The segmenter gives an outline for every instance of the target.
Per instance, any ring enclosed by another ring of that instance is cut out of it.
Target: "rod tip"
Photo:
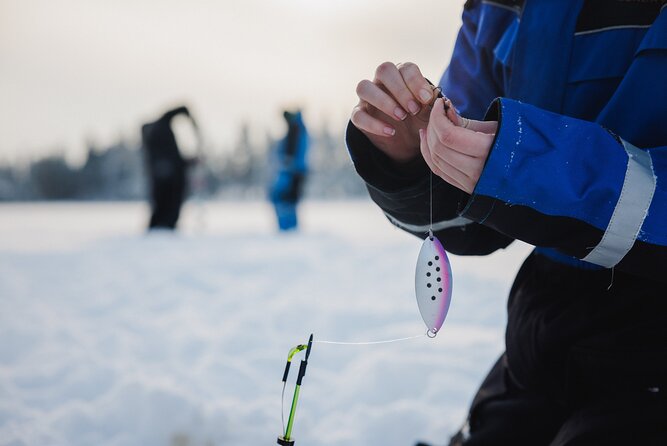
[[[308,359],[310,354],[313,341],[313,335],[311,332],[309,339],[305,357],[306,362]]]

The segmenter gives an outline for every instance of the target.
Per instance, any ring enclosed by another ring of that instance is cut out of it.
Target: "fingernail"
[[[422,140],[424,136],[424,130],[420,128],[419,131],[419,136],[420,140]]]
[[[414,101],[410,100],[408,103],[408,108],[410,112],[414,115],[415,115],[419,112],[420,108],[418,104]]]
[[[432,92],[425,89],[421,89],[423,90],[420,90],[420,98],[425,102],[427,102],[431,100],[432,98]]]
[[[383,130],[386,135],[393,136],[395,133],[395,129],[392,128],[388,126],[385,126]]]
[[[406,118],[407,117],[407,113],[401,108],[400,107],[396,107],[394,110],[394,114],[398,119],[402,120]]]

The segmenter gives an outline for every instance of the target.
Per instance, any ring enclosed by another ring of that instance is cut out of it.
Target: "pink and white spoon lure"
[[[423,243],[417,260],[415,280],[416,299],[421,316],[428,329],[427,333],[428,337],[435,337],[443,324],[450,306],[452,290],[452,275],[450,263],[445,250],[439,240],[429,230],[429,234]]]

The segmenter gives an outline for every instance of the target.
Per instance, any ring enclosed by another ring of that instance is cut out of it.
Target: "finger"
[[[405,83],[397,67],[392,63],[386,62],[377,67],[374,82],[382,85],[387,91],[389,95],[396,99],[403,109],[409,111],[412,115],[416,115],[421,109],[419,104]]]
[[[490,134],[495,134],[497,130],[497,121],[479,121],[462,117],[453,105],[450,99],[445,97],[443,101],[445,113],[449,120],[456,125],[462,127],[478,132]]]
[[[431,156],[426,139],[426,130],[419,128],[420,147],[420,151],[423,158],[431,171],[434,171],[436,168],[432,161]]]
[[[420,149],[422,156],[429,167],[430,170],[441,178],[448,182],[450,184],[462,190],[465,190],[464,186],[455,179],[446,173],[441,170],[433,161],[431,155],[427,142],[426,131],[422,129],[419,129],[420,141]]]
[[[443,97],[443,105],[446,117],[456,126],[461,126],[461,118],[460,116],[454,107],[450,99],[446,97]]]
[[[450,176],[446,173],[439,170],[435,172],[437,175],[448,183],[457,188],[465,192],[470,193],[471,193],[472,190],[461,184],[452,177]]]
[[[455,151],[443,145],[440,141],[437,132],[430,124],[425,133],[431,160],[434,165],[440,170],[445,172],[451,169],[459,170],[460,174],[466,177],[470,177],[475,170],[475,162],[479,162],[479,159]],[[462,179],[457,175],[453,175],[450,171],[449,175],[455,178]],[[469,176],[468,172],[472,173]]]
[[[440,143],[452,149],[467,155],[486,158],[494,138],[494,135],[487,134],[456,126],[452,122],[445,114],[443,103],[443,99],[439,98],[436,101],[430,115],[429,126],[433,126]]]
[[[431,153],[431,158],[432,162],[436,168],[435,172],[444,179],[446,177],[455,183],[454,185],[467,192],[471,192],[473,188],[473,182],[470,177],[435,154]]]
[[[389,95],[377,85],[369,80],[362,80],[357,86],[356,92],[361,101],[366,102],[396,120],[404,120],[407,116],[407,112]]]
[[[369,114],[364,103],[360,102],[357,106],[354,107],[351,116],[351,122],[361,131],[380,136],[389,137],[395,135],[395,129],[390,125],[374,117]]]
[[[398,66],[399,71],[405,83],[415,98],[419,99],[421,103],[425,105],[430,104],[434,97],[434,88],[425,78],[416,64],[409,62],[400,64]]]
[[[482,133],[487,134],[494,135],[497,131],[497,125],[498,125],[497,121],[480,121],[469,119],[466,128],[473,131]]]
[[[431,147],[431,157],[440,159],[461,172],[468,177],[472,179],[478,178],[481,174],[483,163],[480,158],[472,157],[453,150],[443,146]]]
[[[463,117],[456,112],[451,109],[446,112],[447,117],[457,126],[460,127],[477,132],[494,135],[497,131],[497,121],[479,121]]]

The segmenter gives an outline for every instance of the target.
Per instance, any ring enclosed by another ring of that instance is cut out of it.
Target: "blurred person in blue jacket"
[[[283,231],[296,229],[298,225],[297,214],[297,205],[302,195],[304,181],[307,173],[307,153],[309,144],[308,133],[304,124],[300,110],[292,111],[285,110],[283,116],[287,124],[287,134],[277,145],[271,159],[274,170],[274,177],[269,192],[269,197],[274,207],[276,213],[279,229]]]
[[[470,0],[465,3],[462,24],[449,65],[435,90],[414,63],[382,63],[372,79],[357,84],[358,98],[345,135],[350,155],[370,194],[393,224],[423,239],[430,227],[430,191],[433,195],[432,228],[447,250],[457,255],[486,255],[509,245],[515,238],[536,246],[517,274],[508,300],[505,351],[491,369],[472,402],[465,425],[450,440],[450,445],[667,445],[667,0]],[[448,99],[437,97],[440,89]]]

